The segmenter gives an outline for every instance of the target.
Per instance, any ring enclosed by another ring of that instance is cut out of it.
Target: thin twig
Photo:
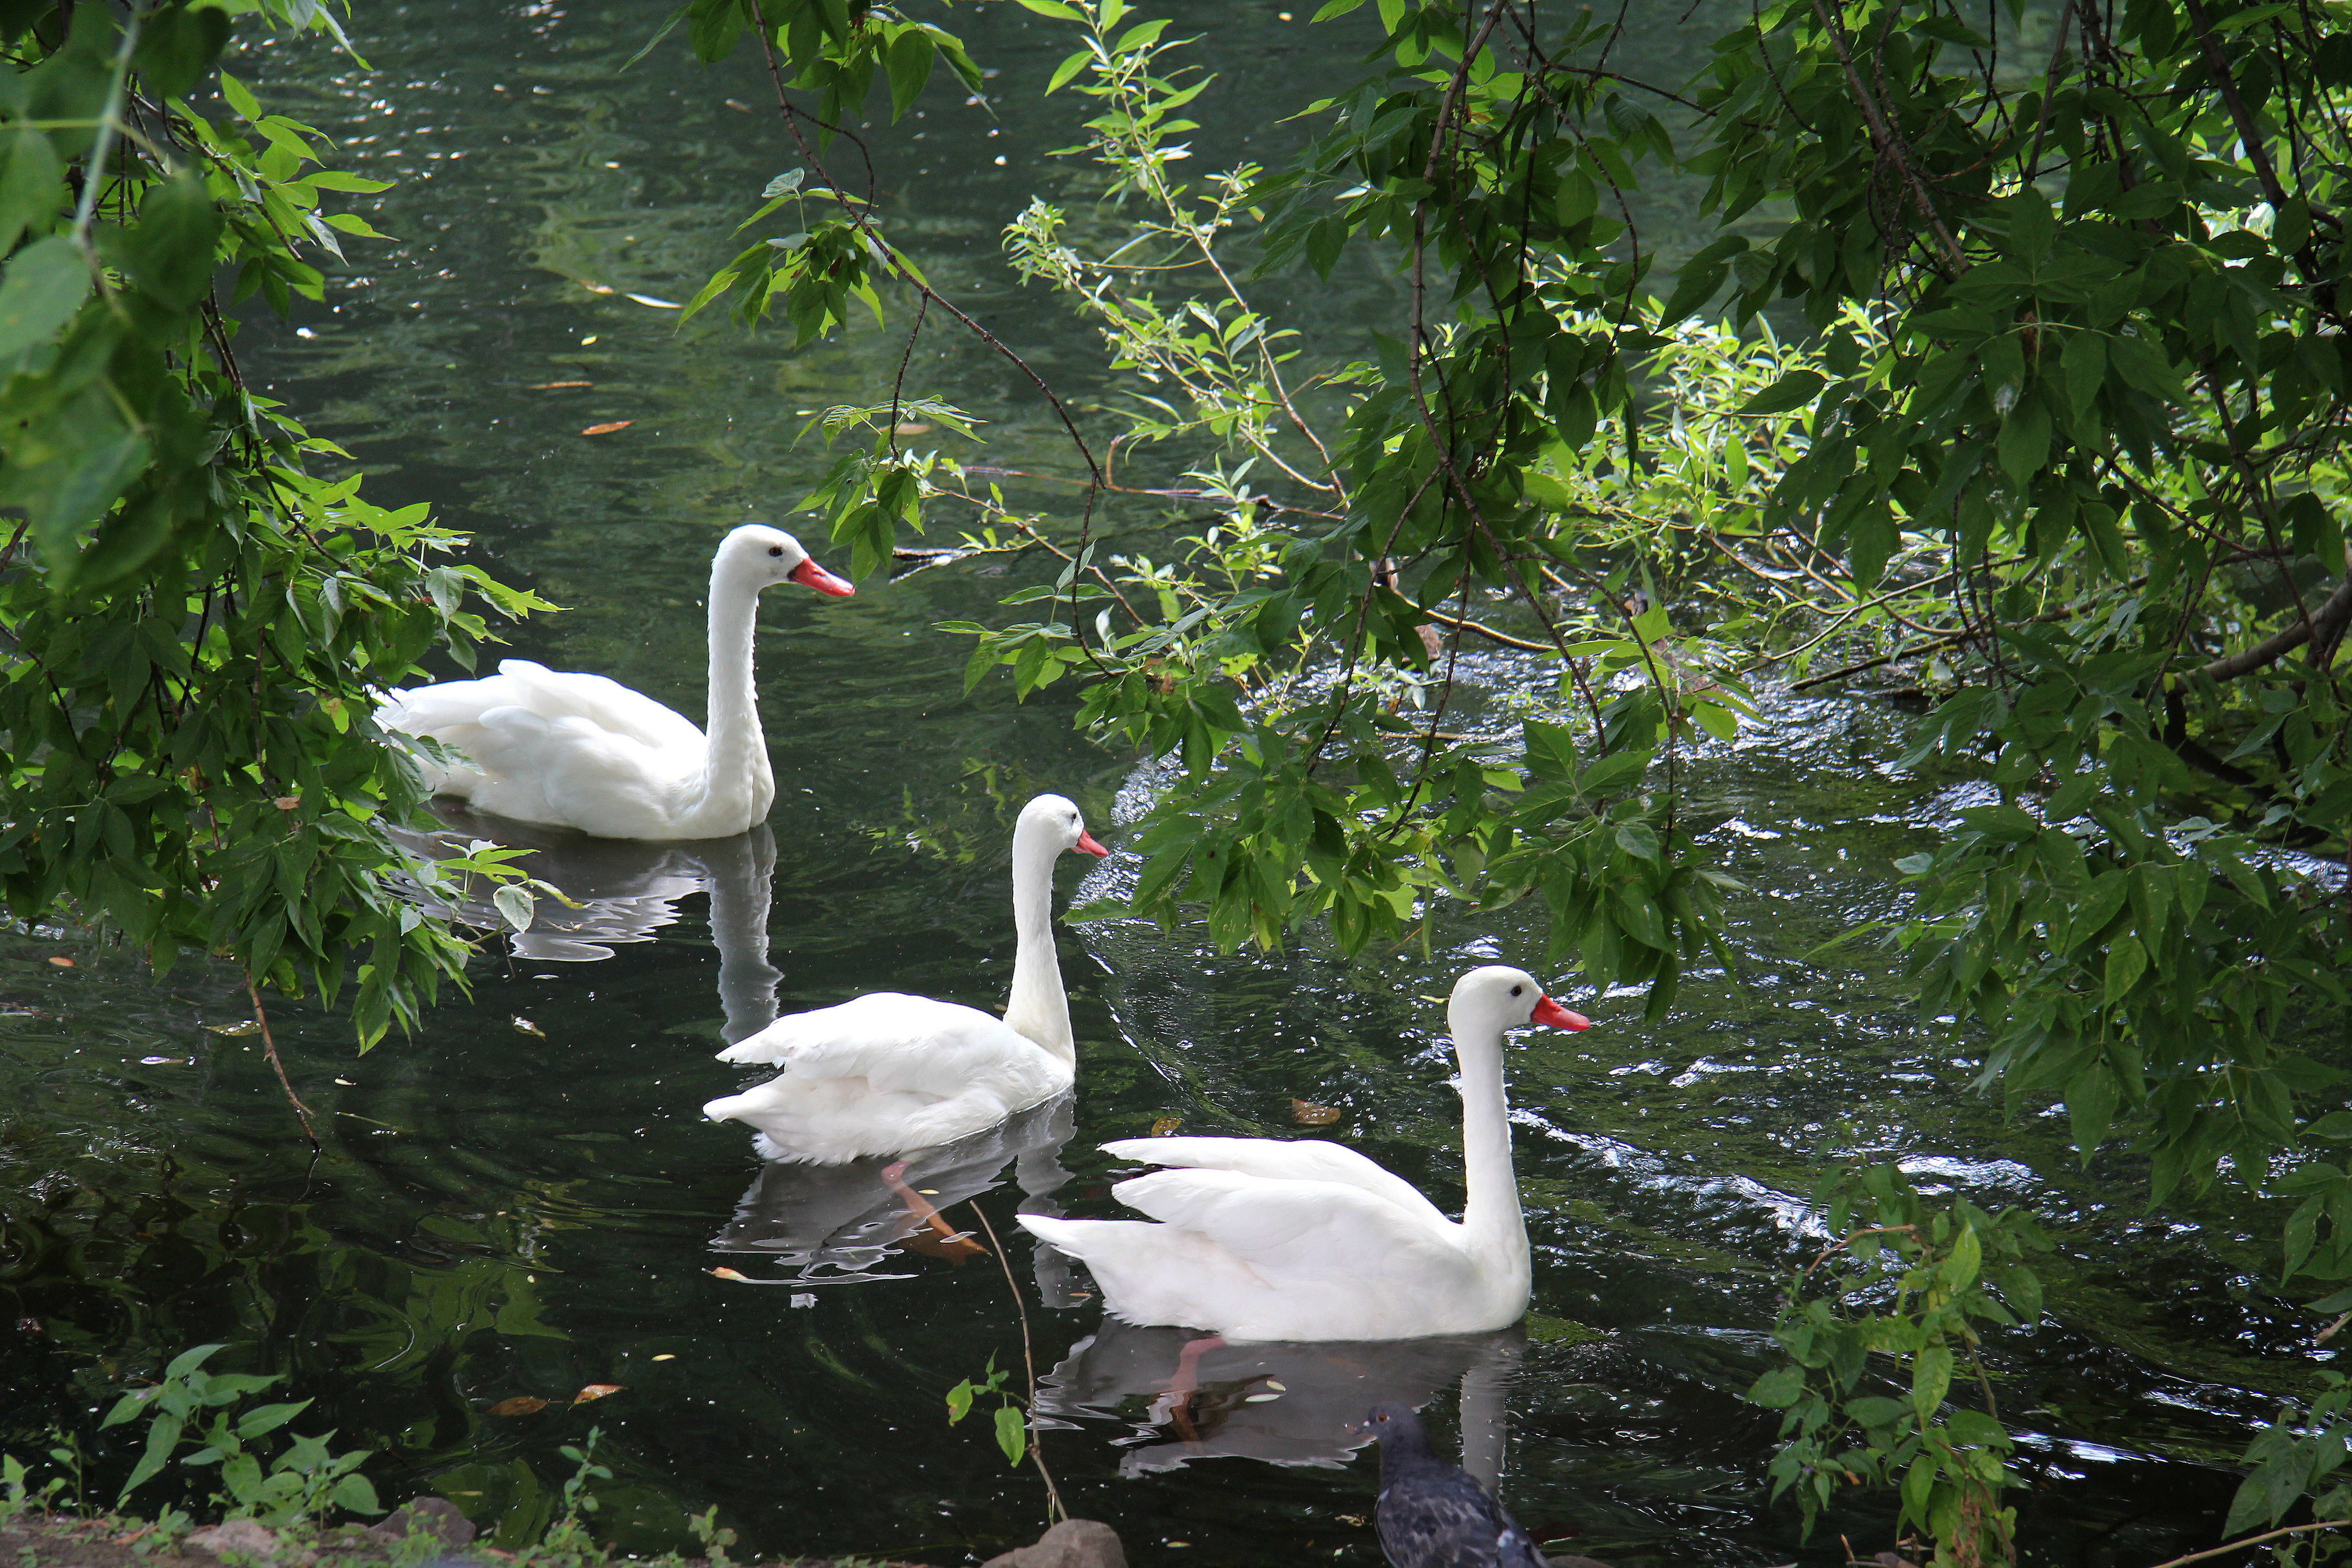
[[[2156,1565],[2155,1568],[2179,1568],[2182,1565],[2235,1552],[2278,1537],[2323,1530],[2343,1530],[2352,1521],[2324,1521],[2315,1522],[2286,1527],[2246,1538],[2201,1552],[2182,1555]]]
[[[1043,1460],[1036,1415],[1037,1383],[1024,1298],[1013,1276],[1006,1255],[977,1198],[969,1203],[989,1239],[1014,1300],[1019,1319],[1029,1393],[1026,1407],[1029,1433],[1028,1451],[1046,1486],[1049,1507],[1048,1527],[1069,1515],[1054,1479]]]
[[[307,1140],[316,1148],[320,1143],[312,1123],[312,1112],[299,1097],[290,1082],[275,1045],[269,1024],[253,976],[248,970],[245,975],[246,984],[264,1043],[265,1053],[289,1101],[296,1110]]]

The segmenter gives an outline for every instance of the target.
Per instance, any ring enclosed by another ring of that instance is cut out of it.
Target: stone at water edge
[[[411,1500],[366,1531],[371,1536],[388,1542],[414,1534],[425,1534],[438,1542],[445,1548],[452,1551],[470,1544],[476,1538],[477,1529],[456,1505],[444,1498],[429,1496]]]
[[[1121,1544],[1113,1529],[1100,1521],[1067,1519],[1054,1526],[1036,1542],[989,1559],[982,1568],[1129,1568]]]
[[[254,1559],[274,1561],[281,1551],[281,1542],[276,1533],[252,1519],[236,1519],[194,1531],[181,1540],[181,1550],[221,1556],[233,1552]]]

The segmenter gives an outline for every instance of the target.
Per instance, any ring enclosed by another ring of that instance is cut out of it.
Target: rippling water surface
[[[1038,1532],[1043,1489],[940,1403],[959,1379],[1021,1363],[1020,1318],[996,1259],[915,1226],[876,1171],[761,1172],[741,1128],[701,1122],[697,1108],[740,1080],[710,1052],[766,1016],[887,987],[999,1006],[1013,959],[1006,860],[1012,812],[1040,788],[1070,794],[1099,826],[1138,809],[1150,771],[1073,737],[1066,693],[960,695],[964,647],[929,627],[982,615],[1030,567],[960,563],[832,602],[779,590],[763,607],[759,685],[781,789],[769,838],[692,848],[551,846],[539,869],[595,901],[475,971],[475,994],[362,1059],[342,1020],[288,1005],[274,1015],[301,1090],[332,1130],[316,1158],[294,1133],[228,977],[191,966],[157,984],[127,956],[51,933],[0,946],[1,1437],[16,1449],[195,1342],[228,1342],[222,1363],[282,1372],[396,1495],[437,1489],[516,1544],[543,1526],[569,1466],[556,1447],[602,1426],[604,1534],[633,1552],[685,1544],[683,1513],[716,1505],[750,1547],[974,1562]],[[1370,1460],[1350,1458],[1335,1426],[1375,1397],[1429,1398],[1439,1426],[1507,1425],[1506,1499],[1560,1546],[1627,1563],[1836,1562],[1835,1530],[1803,1546],[1763,1482],[1775,1423],[1737,1398],[1762,1367],[1778,1272],[1820,1246],[1804,1194],[1837,1162],[1896,1157],[1928,1182],[2036,1208],[2055,1229],[2048,1327],[1994,1347],[2003,1411],[2026,1431],[2023,1541],[2034,1560],[2137,1564],[2210,1542],[2248,1428],[2329,1356],[2263,1285],[2268,1220],[2216,1208],[2144,1216],[2142,1171],[2116,1152],[2080,1169],[2059,1121],[1968,1093],[1972,1041],[1915,1022],[1879,957],[1804,958],[1843,927],[1898,908],[1891,866],[1962,799],[1966,781],[1898,773],[1902,714],[1861,699],[1787,702],[1692,770],[1694,811],[1731,873],[1742,983],[1694,975],[1664,1026],[1644,1026],[1636,1000],[1557,987],[1599,1023],[1586,1036],[1529,1036],[1511,1057],[1520,1173],[1538,1258],[1531,1331],[1412,1346],[1218,1352],[1181,1422],[1166,1407],[1177,1338],[1104,1327],[1085,1285],[1013,1232],[1017,1205],[1108,1214],[1099,1142],[1177,1117],[1188,1131],[1295,1136],[1294,1099],[1339,1110],[1328,1131],[1458,1203],[1458,1120],[1436,1004],[1462,967],[1498,958],[1544,970],[1534,921],[1442,911],[1408,945],[1344,960],[1311,934],[1280,955],[1217,955],[1198,931],[1110,922],[1061,934],[1080,1045],[1078,1095],[923,1162],[906,1178],[946,1207],[972,1195],[1008,1246],[1055,1421],[1045,1453],[1075,1511],[1114,1522],[1138,1563],[1373,1563]],[[673,43],[616,77],[668,6],[439,3],[365,9],[366,72],[304,43],[253,49],[237,68],[268,103],[337,136],[352,168],[402,183],[360,205],[395,242],[364,243],[294,331],[252,322],[243,346],[261,379],[360,458],[378,502],[434,501],[494,569],[570,608],[515,638],[520,654],[609,674],[698,714],[707,553],[726,526],[784,516],[826,460],[806,411],[886,397],[901,341],[866,323],[810,348],[629,300],[685,299],[729,252],[728,232],[790,155],[751,59],[702,70]],[[874,153],[884,209],[937,281],[1081,402],[1113,396],[1089,334],[996,259],[995,234],[1033,193],[1069,202],[1077,102],[1036,92],[1072,41],[1028,12],[996,5],[956,13],[1000,100],[998,120],[942,87]],[[1351,79],[1360,36],[1190,0],[1179,18],[1213,69],[1195,168],[1279,152],[1303,94]],[[908,378],[987,417],[988,462],[1052,474],[1068,462],[1013,371],[960,337],[929,331]],[[1318,341],[1345,342],[1395,300],[1371,269],[1263,292]],[[1656,22],[1626,41],[1641,69],[1678,76],[1697,55]],[[1834,1522],[1864,1555],[1889,1543],[1884,1502],[1861,1498]],[[1481,653],[1471,674],[1489,694],[1529,686],[1534,670]],[[623,1389],[584,1409],[562,1403],[592,1383]],[[1652,203],[1668,233],[1683,195]]]

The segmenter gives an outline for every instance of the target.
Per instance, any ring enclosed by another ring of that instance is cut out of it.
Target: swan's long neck
[[[1513,1284],[1523,1293],[1530,1278],[1529,1249],[1511,1156],[1509,1122],[1502,1064],[1503,1032],[1482,1025],[1466,1029],[1456,1026],[1455,1040],[1463,1100],[1466,1199],[1462,1223],[1468,1248],[1499,1284]]]
[[[1013,902],[1016,924],[1016,952],[1013,977],[1004,1020],[1013,1028],[1065,1060],[1075,1062],[1074,1037],[1052,930],[1053,868],[1057,853],[1050,842],[1016,830],[1013,859]]]
[[[706,788],[714,796],[748,789],[761,816],[773,800],[773,784],[766,743],[759,719],[753,675],[753,651],[759,591],[714,564],[709,600],[709,643]]]

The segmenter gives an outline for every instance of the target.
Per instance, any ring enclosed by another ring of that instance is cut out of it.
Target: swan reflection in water
[[[711,1241],[713,1251],[766,1256],[798,1272],[786,1277],[800,1284],[843,1283],[911,1277],[877,1271],[903,1250],[927,1254],[958,1264],[988,1252],[984,1236],[974,1236],[969,1214],[951,1214],[957,1205],[997,1187],[1008,1161],[1022,1194],[1018,1212],[1057,1215],[1061,1206],[1052,1195],[1069,1177],[1057,1157],[1074,1131],[1074,1097],[1068,1091],[961,1140],[900,1155],[821,1165],[790,1159],[769,1162],[741,1199],[733,1218]],[[1071,1308],[1089,1299],[1071,1287],[1069,1260],[1051,1247],[1037,1247],[1034,1277],[1047,1306]]]
[[[1460,1382],[1465,1468],[1493,1489],[1500,1475],[1507,1428],[1506,1387],[1527,1343],[1519,1326],[1483,1334],[1381,1342],[1230,1342],[1185,1329],[1132,1326],[1107,1317],[1095,1335],[1080,1342],[1042,1382],[1038,1411],[1066,1427],[1083,1418],[1130,1420],[1119,1472],[1130,1478],[1180,1468],[1196,1458],[1234,1455],[1283,1465],[1338,1468],[1374,1438],[1349,1429],[1378,1402],[1423,1406],[1442,1386]]]
[[[698,893],[709,894],[710,931],[719,957],[719,986],[729,1045],[756,1033],[776,1020],[779,973],[768,962],[768,924],[776,846],[766,824],[725,839],[655,842],[590,838],[572,831],[482,816],[441,799],[432,805],[446,830],[426,835],[394,828],[394,836],[413,853],[436,860],[465,856],[471,841],[484,839],[534,851],[515,864],[528,875],[553,885],[583,907],[573,910],[542,895],[528,931],[508,934],[516,956],[540,962],[594,962],[611,958],[614,946],[653,941],[656,931],[678,921],[677,900]],[[419,901],[470,926],[504,931],[504,923],[488,900],[489,886],[478,883],[467,897],[415,889]]]

